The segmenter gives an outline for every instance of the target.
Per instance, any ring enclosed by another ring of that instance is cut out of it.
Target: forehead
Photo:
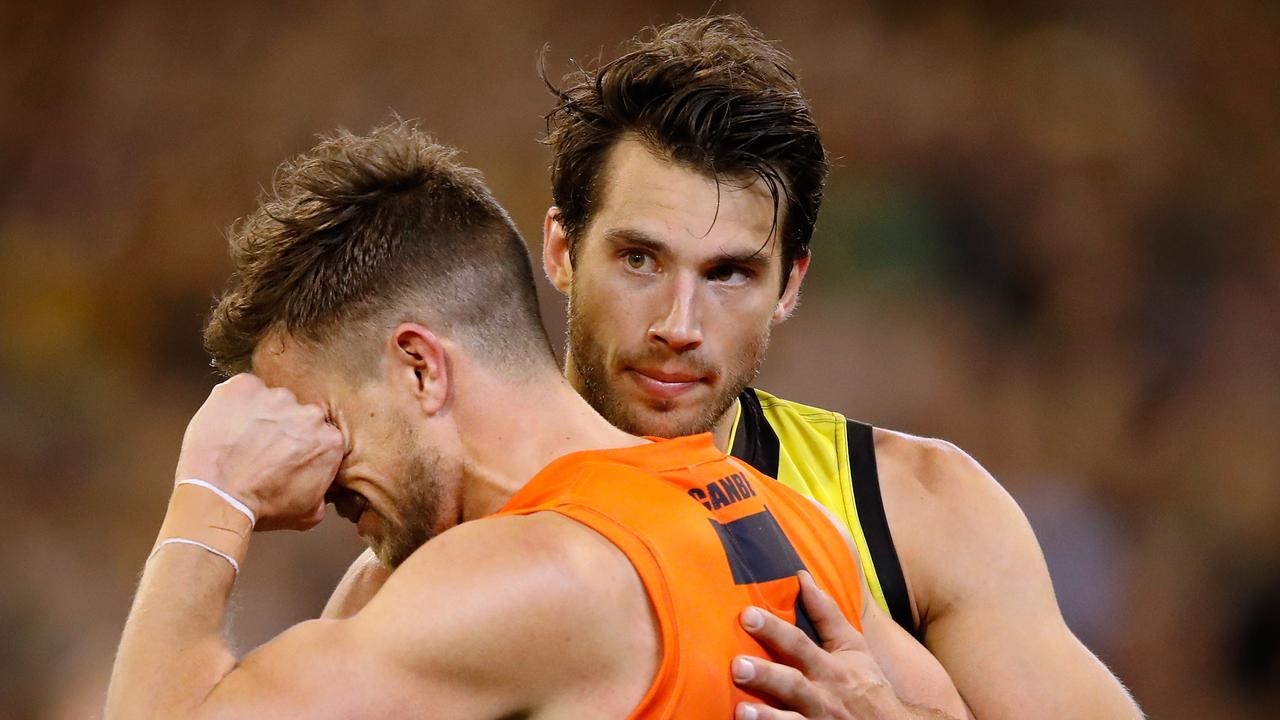
[[[757,177],[746,175],[716,179],[687,166],[658,156],[635,138],[623,138],[610,152],[602,172],[602,196],[587,233],[594,236],[632,233],[660,239],[674,250],[697,254],[750,253],[762,249],[771,255],[778,253],[774,223],[774,201],[766,185]]]
[[[259,341],[251,357],[252,372],[270,387],[284,387],[290,389],[302,402],[314,402],[322,395],[321,378],[317,370],[319,365],[316,351],[305,346],[284,333],[272,332]]]

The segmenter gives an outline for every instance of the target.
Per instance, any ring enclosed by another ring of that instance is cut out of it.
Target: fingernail
[[[760,610],[754,607],[749,607],[742,613],[741,620],[744,627],[749,630],[756,630],[761,628],[764,623],[764,617]]]
[[[749,661],[742,657],[736,657],[731,664],[731,673],[735,681],[749,681],[754,677],[755,671],[754,667]]]
[[[748,705],[740,705],[737,720],[755,720],[758,716],[758,711],[754,706]]]

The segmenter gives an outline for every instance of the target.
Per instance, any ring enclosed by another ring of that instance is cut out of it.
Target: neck
[[[733,429],[737,423],[740,411],[740,400],[735,399],[726,412],[719,418],[711,429],[713,440],[717,448],[726,453],[731,451],[731,440],[733,433]]]
[[[487,392],[469,393],[473,399],[456,409],[467,460],[460,507],[463,521],[494,513],[530,479],[553,460],[571,452],[638,445],[645,441],[613,427],[582,399],[565,378],[554,372],[539,375],[536,379],[516,381],[490,376],[485,384],[490,385]]]

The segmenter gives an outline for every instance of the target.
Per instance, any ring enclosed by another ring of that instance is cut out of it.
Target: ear
[[[771,320],[774,325],[781,323],[789,317],[798,303],[801,285],[809,267],[811,256],[807,255],[795,260],[790,270],[786,284],[773,312]]]
[[[426,415],[435,415],[444,407],[449,396],[450,382],[448,349],[445,343],[426,327],[419,324],[406,322],[401,324],[394,329],[387,346],[387,378],[392,387],[405,390],[413,396]]]
[[[562,293],[568,295],[573,271],[569,251],[569,239],[561,222],[559,209],[553,205],[547,212],[544,222],[543,247],[542,257],[544,272],[549,281]]]

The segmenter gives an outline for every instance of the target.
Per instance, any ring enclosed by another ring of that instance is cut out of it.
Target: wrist
[[[253,525],[249,517],[217,494],[193,483],[174,486],[167,512],[153,549],[153,554],[163,541],[172,538],[185,538],[208,546],[234,559],[237,565],[242,562],[246,554]]]

